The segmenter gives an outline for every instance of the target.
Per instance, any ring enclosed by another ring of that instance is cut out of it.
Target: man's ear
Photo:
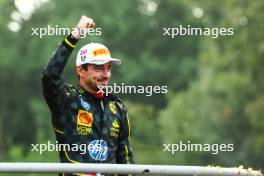
[[[76,69],[76,73],[79,77],[83,77],[84,75],[83,71],[84,72],[85,71],[81,66],[77,66]]]

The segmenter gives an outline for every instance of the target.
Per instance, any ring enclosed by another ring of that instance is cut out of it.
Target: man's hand
[[[78,39],[82,36],[80,35],[83,35],[89,31],[89,29],[95,27],[95,23],[92,18],[87,17],[87,16],[84,15],[82,16],[81,17],[78,24],[77,25],[71,33],[74,38]]]

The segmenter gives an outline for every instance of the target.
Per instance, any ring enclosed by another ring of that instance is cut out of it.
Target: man
[[[112,64],[121,64],[120,60],[112,58],[109,51],[104,45],[96,43],[90,43],[82,47],[79,51],[76,60],[76,72],[79,79],[79,85],[75,87],[71,85],[65,84],[61,77],[65,65],[77,42],[80,37],[82,32],[86,32],[95,25],[92,19],[85,16],[82,16],[77,26],[72,32],[59,46],[52,56],[49,62],[43,71],[42,77],[43,93],[52,115],[52,122],[57,140],[59,144],[64,144],[70,146],[70,148],[64,148],[59,154],[61,162],[82,163],[110,163],[125,164],[133,163],[133,156],[130,141],[130,127],[126,109],[123,103],[117,98],[110,94],[106,95],[101,91],[101,87],[107,86],[111,76],[111,68]],[[82,150],[84,145],[87,146],[87,151]],[[63,175],[82,175],[73,173]],[[77,145],[79,149],[72,148]]]

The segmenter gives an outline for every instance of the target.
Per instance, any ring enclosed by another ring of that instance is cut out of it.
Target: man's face
[[[87,70],[81,67],[77,67],[77,73],[80,77],[80,82],[81,84],[85,84],[85,87],[97,92],[99,89],[98,87],[108,86],[107,85],[111,77],[111,63],[105,63],[107,64],[100,65],[88,64]]]

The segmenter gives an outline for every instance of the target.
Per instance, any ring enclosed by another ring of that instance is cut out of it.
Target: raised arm
[[[42,79],[43,93],[46,100],[50,108],[53,112],[55,112],[59,111],[59,106],[60,106],[66,101],[66,97],[67,91],[66,86],[61,76],[68,59],[70,56],[78,40],[83,32],[87,32],[90,28],[94,27],[95,25],[94,21],[92,19],[85,16],[82,16],[79,21],[77,25],[74,29],[69,36],[64,39],[52,55],[48,63],[43,70],[42,75]]]

